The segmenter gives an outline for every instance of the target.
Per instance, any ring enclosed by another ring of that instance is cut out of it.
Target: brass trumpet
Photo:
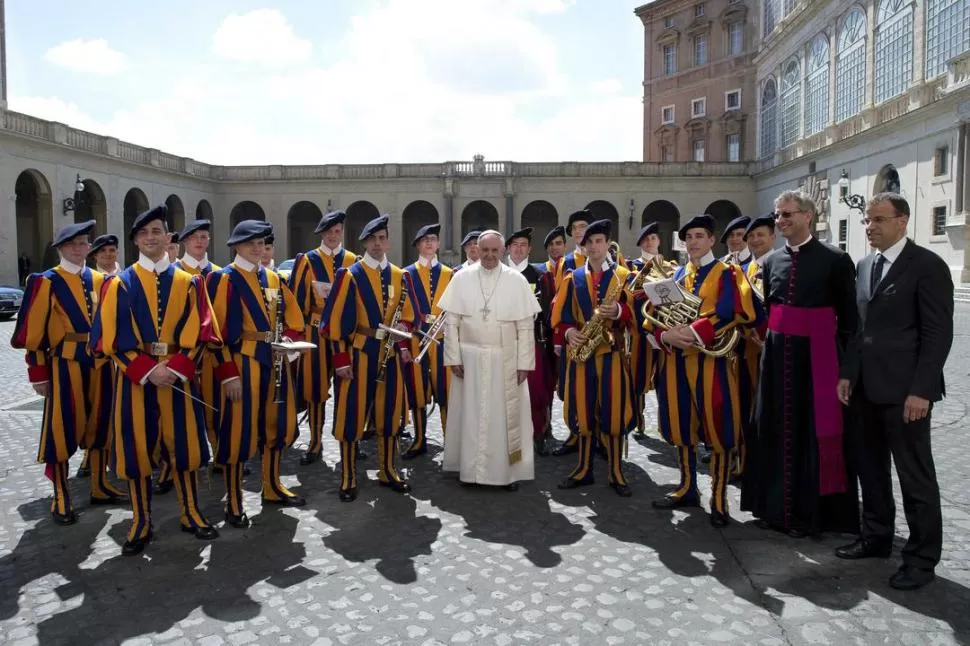
[[[440,344],[440,340],[437,337],[444,328],[447,313],[442,311],[438,316],[430,315],[425,319],[431,323],[427,331],[418,331],[422,336],[419,346],[418,354],[413,359],[415,363],[419,363],[428,351],[432,345]]]

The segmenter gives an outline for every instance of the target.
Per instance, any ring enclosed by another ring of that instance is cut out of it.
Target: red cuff
[[[283,336],[291,341],[300,341],[304,340],[304,331],[302,330],[288,329],[283,332]]]
[[[141,354],[129,363],[125,370],[125,374],[133,383],[140,384],[147,374],[157,365],[157,361],[152,357],[146,354]]]
[[[216,376],[220,383],[232,378],[241,377],[237,365],[232,361],[226,361],[226,362],[219,364],[216,369]]]
[[[348,352],[340,352],[334,354],[333,359],[333,364],[335,369],[350,367],[351,363],[350,361],[350,357]]]
[[[620,314],[616,322],[626,325],[632,320],[633,314],[632,308],[628,304],[624,303],[619,303]]]
[[[194,361],[193,361],[183,354],[177,354],[169,358],[168,367],[172,370],[183,376],[187,379],[192,379],[196,373],[197,367]]]
[[[713,341],[715,336],[715,332],[713,324],[706,318],[700,318],[691,324],[691,328],[698,334],[705,347],[710,345]]]
[[[756,332],[759,339],[766,339],[768,329],[768,325],[767,321],[760,325],[756,327]]]
[[[399,341],[397,344],[398,349],[401,351],[406,350],[410,350],[410,341],[405,339],[406,340]]]
[[[652,333],[657,343],[665,352],[670,352],[669,348],[663,341],[661,337],[667,330],[660,328],[655,328]]]
[[[49,367],[46,365],[39,365],[37,366],[28,366],[28,378],[30,383],[42,383],[50,380],[50,376]]]
[[[557,326],[554,332],[554,337],[553,344],[559,346],[565,346],[565,338],[566,332],[570,329],[577,327],[572,324],[561,324]]]

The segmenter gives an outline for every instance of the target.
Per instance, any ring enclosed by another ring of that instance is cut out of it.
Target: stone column
[[[830,36],[829,41],[829,82],[828,121],[826,126],[834,126],[836,122],[836,81],[837,59],[838,27],[838,19],[836,18],[829,23]]]
[[[875,70],[875,37],[876,31],[875,27],[876,11],[874,3],[868,3],[866,8],[867,24],[866,47],[866,81],[863,105],[863,111],[872,107],[874,102]]]
[[[7,85],[6,66],[5,33],[5,13],[4,0],[0,0],[0,109],[6,109],[7,105]]]
[[[916,0],[914,10],[913,71],[913,76],[910,80],[910,87],[916,87],[922,84],[925,78],[925,19],[924,21],[926,0]]]
[[[454,230],[457,228],[453,226],[454,210],[454,195],[447,193],[444,196],[444,215],[442,223],[443,235],[442,237],[445,242],[445,251],[450,252],[455,249],[456,245],[454,238]]]
[[[505,237],[508,238],[515,231],[514,218],[514,195],[505,195],[506,203],[506,208]]]
[[[952,169],[956,174],[956,211],[964,220],[964,263],[960,281],[964,283],[970,282],[970,255],[967,251],[970,240],[970,182],[968,176],[970,172],[970,119],[961,123],[956,160],[956,168]]]

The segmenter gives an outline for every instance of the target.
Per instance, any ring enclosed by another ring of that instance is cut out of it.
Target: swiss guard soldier
[[[260,264],[267,269],[275,270],[275,262],[274,258],[275,248],[275,235],[271,230],[264,240],[264,245],[261,258],[260,259]]]
[[[126,498],[106,480],[107,450],[110,442],[111,378],[110,366],[92,357],[88,350],[89,337],[105,276],[84,266],[89,247],[89,234],[97,223],[92,221],[63,226],[56,234],[51,244],[60,257],[60,264],[42,273],[29,275],[11,343],[14,348],[25,350],[30,383],[38,394],[46,398],[37,461],[47,465],[45,473],[55,486],[51,509],[52,519],[59,525],[72,525],[77,519],[70,497],[67,482],[68,461],[80,445],[88,449],[91,472],[90,486],[91,504],[120,504]]]
[[[565,255],[566,239],[566,228],[562,225],[558,225],[547,233],[544,239],[544,245],[547,255],[547,260],[543,263],[545,271],[552,275],[554,281],[558,267]]]
[[[478,230],[474,230],[467,233],[463,239],[460,246],[465,254],[466,261],[452,268],[454,271],[458,271],[465,267],[472,265],[479,260],[478,238],[482,232]]]
[[[720,259],[724,262],[736,264],[745,268],[750,260],[751,255],[747,248],[744,238],[746,229],[751,222],[751,218],[747,216],[740,216],[730,221],[722,234],[720,238],[720,244],[726,244],[729,253]]]
[[[121,269],[118,263],[119,244],[119,240],[117,236],[112,234],[107,234],[96,237],[92,244],[88,255],[95,261],[95,269],[107,276],[113,276],[118,274]]]
[[[623,343],[624,333],[634,322],[627,285],[629,270],[610,261],[608,249],[611,225],[610,220],[600,220],[590,224],[585,230],[580,243],[588,254],[585,263],[565,276],[556,295],[553,307],[552,322],[558,336],[569,346],[563,352],[566,365],[565,376],[564,418],[569,428],[577,432],[579,461],[573,472],[559,485],[559,489],[570,489],[592,484],[594,480],[591,458],[595,435],[599,431],[599,440],[606,450],[609,467],[608,483],[619,496],[628,497],[633,494],[622,473],[622,448],[627,434],[635,427],[634,400]],[[592,341],[587,336],[593,317],[601,317],[606,330],[612,331],[610,343],[598,343],[584,362],[574,356]]]
[[[258,452],[262,453],[262,499],[264,504],[303,506],[306,501],[282,485],[279,472],[281,451],[292,445],[298,434],[296,418],[296,395],[288,358],[273,350],[271,343],[288,340],[302,340],[304,333],[304,317],[292,293],[277,273],[261,265],[265,237],[271,229],[271,224],[256,220],[244,220],[236,226],[226,243],[236,254],[231,265],[209,275],[207,285],[214,313],[224,336],[216,370],[223,396],[215,462],[225,465],[224,474],[227,492],[226,516],[228,525],[240,528],[249,526],[249,520],[243,510],[242,480],[244,463]]]
[[[181,529],[201,540],[215,540],[219,533],[204,517],[199,506],[197,470],[208,462],[210,456],[205,436],[205,416],[195,379],[199,354],[205,345],[219,346],[221,342],[201,277],[194,277],[170,264],[168,254],[167,209],[163,204],[137,216],[128,236],[139,250],[139,259],[107,284],[91,336],[91,346],[96,354],[109,357],[119,370],[114,393],[113,426],[116,474],[128,481],[134,517],[121,553],[131,556],[142,552],[154,533],[151,520],[152,470],[161,458],[172,465],[179,504]]]
[[[407,340],[399,340],[385,328],[407,331],[415,325],[415,298],[407,273],[390,263],[386,256],[388,245],[387,225],[389,217],[384,215],[369,222],[358,236],[367,250],[358,263],[338,271],[333,292],[326,302],[321,325],[321,337],[337,343],[334,363],[336,378],[334,435],[340,444],[342,468],[339,498],[348,503],[357,497],[356,447],[372,415],[377,435],[379,462],[379,483],[401,493],[410,492],[410,487],[397,472],[396,463],[397,437],[406,416],[405,370],[411,358]]]
[[[558,268],[562,261],[565,253],[567,235],[565,226],[559,224],[547,233],[544,239],[544,245],[547,255],[547,260],[537,265],[541,272],[540,280],[543,284],[542,289],[554,296],[556,292],[556,280]],[[561,387],[559,383],[559,360],[556,354],[556,348],[554,340],[551,336],[544,345],[544,354],[543,359],[547,366],[551,376],[551,384],[561,401],[562,395]],[[552,437],[552,396],[547,411],[548,424],[544,436],[547,444]],[[548,330],[552,333],[551,318],[552,309],[550,304],[549,309],[543,311],[542,315]]]
[[[420,363],[411,362],[411,378],[408,384],[408,401],[412,416],[415,432],[413,443],[401,456],[406,459],[412,459],[427,452],[426,430],[427,424],[427,409],[433,395],[439,409],[442,429],[446,429],[447,413],[447,394],[451,371],[445,370],[443,346],[433,343]],[[441,313],[438,303],[454,272],[438,262],[438,256],[440,224],[430,224],[419,229],[411,244],[418,248],[418,260],[406,268],[416,299],[416,319],[425,333]],[[412,339],[411,348],[412,356],[416,356],[421,338]]]
[[[323,215],[313,233],[322,237],[318,248],[296,256],[288,285],[301,309],[306,322],[304,339],[317,345],[317,349],[304,353],[300,362],[300,384],[308,412],[310,438],[306,453],[300,458],[300,464],[308,465],[322,459],[322,435],[325,424],[326,403],[330,396],[330,388],[333,376],[333,364],[334,344],[320,338],[320,325],[325,303],[335,281],[336,272],[340,269],[351,266],[357,261],[357,256],[342,246],[346,212],[334,211]]]

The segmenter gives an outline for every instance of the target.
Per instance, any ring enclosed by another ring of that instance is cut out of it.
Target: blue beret
[[[607,219],[603,219],[590,223],[585,231],[580,244],[585,245],[591,235],[598,234],[604,234],[609,240],[611,232],[611,221]]]
[[[572,235],[572,225],[578,221],[583,221],[589,223],[593,222],[593,213],[588,209],[584,209],[573,213],[569,216],[567,225],[565,230],[568,235]]]
[[[326,231],[336,225],[344,222],[346,218],[346,212],[337,210],[324,214],[315,229],[313,234],[320,234]]]
[[[267,222],[260,220],[243,220],[235,227],[226,242],[227,246],[233,246],[257,239],[263,239],[272,233],[272,226]]]
[[[96,237],[89,251],[89,256],[94,254],[103,248],[109,246],[113,246],[117,247],[119,244],[119,240],[117,236],[112,234],[106,234]]]
[[[646,225],[639,230],[638,236],[636,241],[636,245],[639,246],[645,237],[651,234],[659,234],[659,226],[657,222],[651,222]]]
[[[703,228],[713,235],[715,228],[715,221],[712,215],[706,214],[695,216],[680,228],[678,232],[678,236],[681,241],[686,240],[687,231],[696,228]]]
[[[165,222],[167,227],[168,208],[164,203],[140,214],[136,218],[129,233],[129,238],[133,240],[137,233],[151,222],[158,220]]]
[[[511,234],[506,242],[506,246],[510,245],[513,240],[517,238],[522,238],[527,240],[531,246],[532,241],[534,228],[532,227],[526,227],[522,229]]]
[[[362,241],[382,230],[386,231],[388,228],[389,216],[385,214],[368,222],[362,230],[358,240]]]
[[[544,247],[548,247],[551,243],[556,237],[561,237],[565,242],[566,236],[566,231],[564,225],[558,225],[548,232],[545,237],[544,242]]]
[[[183,240],[197,231],[202,230],[209,231],[211,228],[211,221],[207,219],[202,219],[198,220],[195,220],[187,224],[178,234],[178,240]]]
[[[90,233],[96,226],[96,220],[90,220],[85,222],[69,224],[59,229],[55,235],[52,242],[52,246],[56,248],[78,236]]]
[[[728,235],[733,231],[739,229],[744,230],[750,224],[751,218],[748,216],[739,216],[728,223],[728,224],[721,236],[720,241],[722,244],[726,242]]]
[[[478,230],[474,230],[467,233],[461,242],[460,247],[464,248],[468,244],[472,242],[477,242],[482,232]]]
[[[437,235],[440,233],[441,225],[437,223],[433,224],[429,224],[421,227],[417,232],[412,241],[412,246],[417,246],[421,239],[429,235]]]
[[[753,229],[760,227],[768,227],[774,234],[775,226],[775,218],[773,214],[768,214],[752,219],[750,223],[747,226],[744,233],[745,239]]]

